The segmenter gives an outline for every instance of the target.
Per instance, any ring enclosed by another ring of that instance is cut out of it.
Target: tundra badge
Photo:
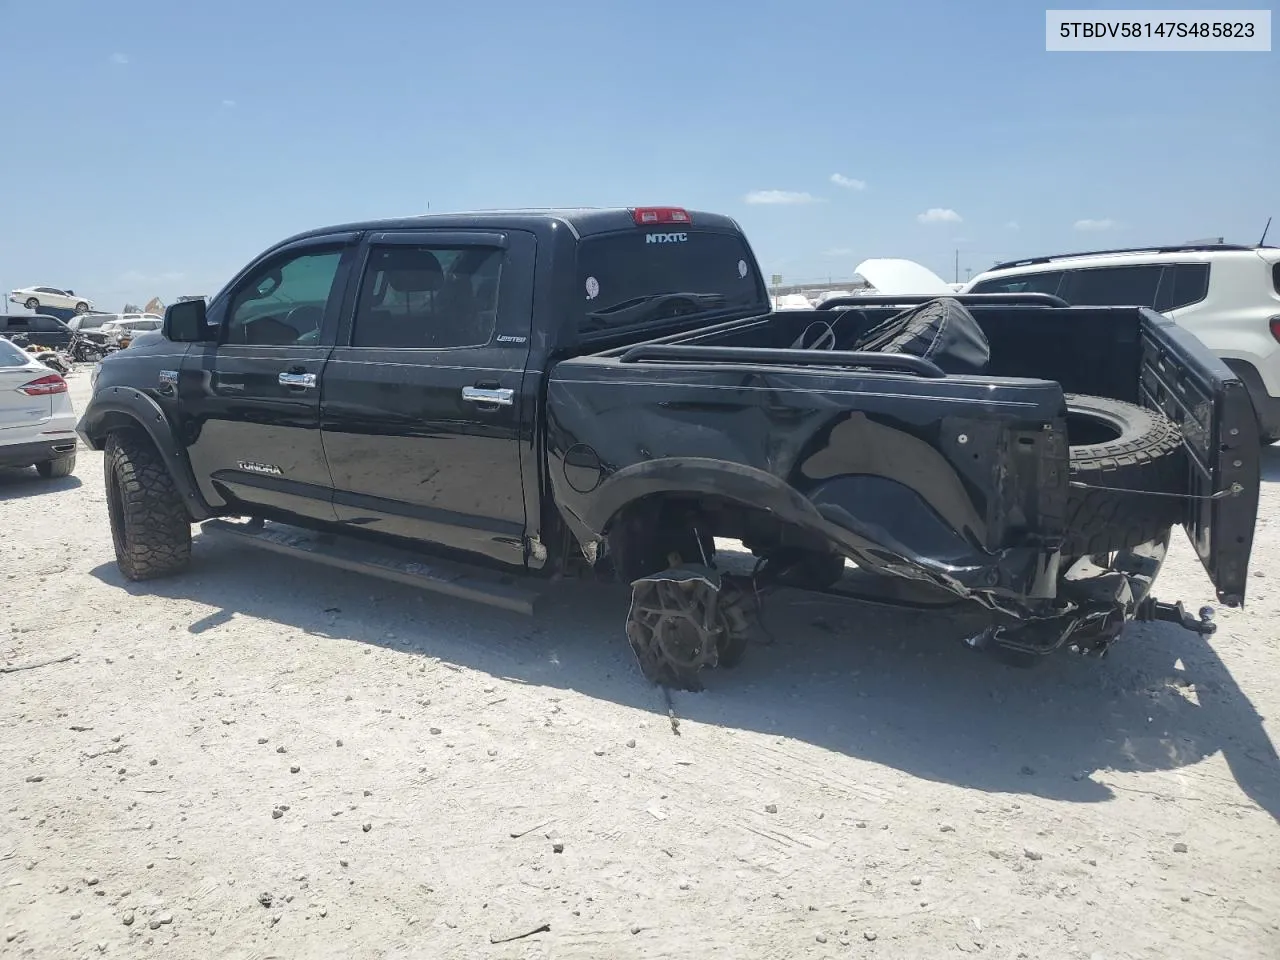
[[[239,460],[237,465],[242,471],[261,474],[272,475],[281,475],[282,471],[278,466],[259,462]]]

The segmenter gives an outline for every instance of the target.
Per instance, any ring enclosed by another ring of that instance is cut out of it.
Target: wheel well
[[[129,431],[137,433],[145,437],[148,443],[154,443],[148,432],[138,419],[126,413],[115,411],[108,411],[95,421],[88,436],[92,443],[93,449],[100,451],[104,449],[107,438],[110,433],[118,431]]]
[[[667,568],[667,553],[677,552],[685,563],[701,563],[704,555],[709,561],[714,553],[716,537],[737,540],[759,557],[782,548],[796,548],[817,553],[830,553],[830,547],[821,536],[780,519],[769,510],[728,497],[668,492],[650,495],[628,503],[614,514],[605,528],[608,550],[618,571],[624,578],[633,579]]]

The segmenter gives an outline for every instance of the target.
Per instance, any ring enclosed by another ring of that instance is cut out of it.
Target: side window
[[[1073,272],[1067,283],[1065,299],[1075,305],[1118,306],[1143,306],[1150,307],[1154,306],[1163,266],[1157,265],[1084,269]]]
[[[1204,300],[1208,292],[1210,269],[1209,263],[1175,264],[1170,271],[1173,276],[1171,301],[1167,306],[1162,304],[1159,308],[1163,311],[1175,310]],[[1165,287],[1169,287],[1169,280],[1166,276]]]
[[[50,333],[62,332],[65,328],[56,318],[39,316],[33,318],[31,326],[35,330],[39,332]]]
[[[1063,274],[1060,270],[1047,272],[993,278],[976,284],[970,292],[975,293],[1038,293],[1057,294]]]
[[[1278,295],[1280,292],[1280,262],[1278,262],[1272,266],[1272,273],[1273,287]]]
[[[249,276],[233,296],[228,313],[224,342],[232,344],[285,345],[318,343],[320,329],[341,258],[341,251],[312,249],[269,263]]]
[[[499,288],[504,257],[503,251],[493,247],[463,247],[447,248],[397,245],[372,248],[361,281],[354,322],[352,347],[442,349],[488,345],[496,326]]]

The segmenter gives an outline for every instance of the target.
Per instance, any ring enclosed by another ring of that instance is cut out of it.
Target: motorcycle
[[[90,337],[76,330],[66,350],[76,362],[98,362],[117,349],[116,345]]]

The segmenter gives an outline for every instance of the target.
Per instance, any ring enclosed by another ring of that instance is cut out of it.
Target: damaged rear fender
[[[581,502],[582,516],[564,510],[566,520],[588,557],[594,557],[615,520],[626,509],[649,498],[712,499],[737,503],[749,510],[764,511],[829,543],[834,550],[872,569],[899,576],[930,581],[967,598],[977,592],[1041,599],[1054,596],[1057,573],[1057,553],[1036,547],[1016,547],[991,553],[974,544],[972,537],[952,528],[911,486],[877,475],[835,476],[817,484],[807,496],[776,476],[755,468],[721,460],[698,458],[662,458],[638,463],[615,472]]]

